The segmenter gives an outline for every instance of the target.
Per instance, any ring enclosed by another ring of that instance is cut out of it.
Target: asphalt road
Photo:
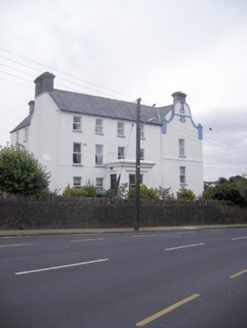
[[[0,238],[0,328],[127,328],[136,327],[159,328],[247,328],[247,228],[238,229],[196,230],[150,233],[133,233],[117,234]]]

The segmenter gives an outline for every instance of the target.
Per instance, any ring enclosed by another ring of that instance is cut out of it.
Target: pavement
[[[94,234],[117,233],[137,233],[137,231],[132,228],[95,228],[91,229],[34,229],[30,230],[26,229],[22,230],[0,230],[0,237],[36,236],[51,235],[60,235],[83,234]],[[247,224],[232,224],[230,225],[205,225],[183,226],[175,226],[153,227],[140,227],[138,232],[152,232],[171,231],[175,231],[211,229],[215,229],[238,228],[247,228]]]

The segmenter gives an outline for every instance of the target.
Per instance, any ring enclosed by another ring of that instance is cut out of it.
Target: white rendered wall
[[[59,190],[61,194],[68,184],[73,185],[73,177],[81,177],[82,187],[88,180],[96,186],[96,178],[103,178],[103,188],[110,189],[110,174],[122,175],[120,183],[129,183],[129,174],[135,174],[136,146],[136,124],[130,121],[124,121],[124,137],[117,136],[117,124],[120,120],[99,117],[103,122],[103,134],[95,134],[96,117],[60,111],[48,92],[35,97],[35,107],[29,129],[27,145],[30,151],[34,153],[42,165],[46,167],[48,172],[51,172],[51,180],[50,191]],[[186,188],[191,189],[197,195],[202,194],[203,186],[202,153],[202,141],[198,139],[198,131],[191,118],[189,107],[185,105],[185,122],[181,122],[179,108],[175,106],[174,114],[167,123],[167,134],[162,134],[162,125],[144,124],[144,137],[141,141],[140,148],[144,149],[144,161],[141,161],[141,173],[143,177],[143,183],[149,187],[157,188],[161,186],[165,188],[171,187],[174,194],[180,189],[179,174],[179,166],[186,166]],[[81,143],[82,161],[81,165],[73,165],[73,143]],[[104,165],[100,167],[95,165],[95,145],[103,145],[103,155]],[[81,116],[81,122],[82,128],[80,132],[73,131],[73,116]],[[185,139],[185,158],[179,158],[178,138]],[[125,160],[118,160],[118,147],[125,147]],[[16,132],[11,135],[11,142],[15,143]],[[21,140],[24,129],[18,133]]]

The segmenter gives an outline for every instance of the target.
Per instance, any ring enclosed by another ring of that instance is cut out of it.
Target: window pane
[[[81,154],[75,154],[74,152],[73,157],[73,163],[77,164],[81,163]]]
[[[185,167],[180,167],[180,182],[181,184],[185,184],[186,182]]]
[[[140,125],[140,138],[144,138],[144,125]]]
[[[179,154],[180,156],[184,156],[185,154],[185,140],[183,139],[179,139]]]
[[[96,119],[96,123],[95,130],[96,133],[103,133],[103,120],[101,119]]]
[[[144,160],[144,149],[140,149],[140,160]]]
[[[103,188],[103,178],[96,178],[96,187],[101,188]]]
[[[79,116],[74,116],[73,119],[73,130],[81,130],[81,117]]]
[[[118,122],[118,126],[117,133],[118,136],[124,136],[124,123],[120,122]]]
[[[95,164],[98,165],[103,165],[103,146],[101,145],[96,145],[95,156]]]
[[[118,147],[118,159],[124,159],[125,158],[124,151],[125,153],[125,148],[123,147]]]
[[[80,187],[81,185],[81,177],[74,177],[73,180],[73,186],[76,187]]]
[[[73,145],[73,163],[76,164],[80,164],[81,162],[81,144],[75,143]]]

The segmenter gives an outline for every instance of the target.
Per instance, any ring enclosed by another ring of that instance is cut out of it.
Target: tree
[[[203,199],[209,199],[223,201],[227,203],[229,205],[238,205],[242,207],[246,206],[247,204],[247,180],[245,176],[240,176],[238,175],[234,177],[230,177],[228,181],[226,178],[219,178],[215,187],[207,187],[203,193]]]
[[[26,150],[25,147],[17,143],[15,146],[0,148],[0,191],[12,193],[28,194],[33,195],[41,196],[45,194],[48,190],[50,174],[45,172],[45,170],[35,157]]]

